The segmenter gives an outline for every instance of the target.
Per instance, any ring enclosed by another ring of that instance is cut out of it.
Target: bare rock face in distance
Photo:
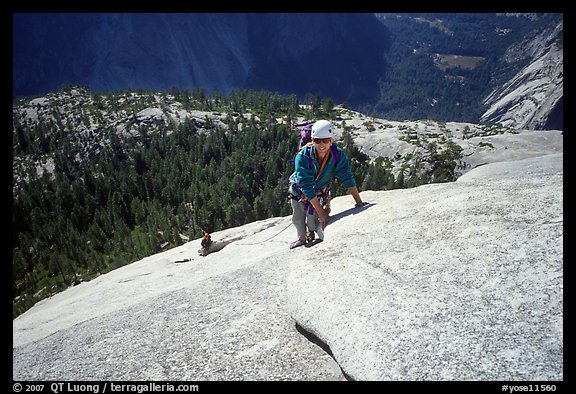
[[[481,117],[480,122],[497,123],[507,127],[536,130],[547,129],[563,129],[563,48],[556,43],[557,37],[563,33],[563,21],[554,28],[546,29],[534,38],[523,43],[524,47],[523,52],[529,52],[533,60],[510,80],[501,87],[493,91],[483,102],[490,107]]]

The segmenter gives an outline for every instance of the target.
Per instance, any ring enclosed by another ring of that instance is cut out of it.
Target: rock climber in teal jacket
[[[320,242],[324,238],[323,231],[329,221],[329,201],[330,197],[328,188],[335,178],[343,185],[354,198],[357,208],[364,205],[360,196],[348,159],[342,149],[333,143],[334,134],[332,124],[324,119],[314,123],[312,130],[312,142],[301,149],[295,157],[295,170],[290,179],[290,195],[293,212],[292,221],[296,228],[298,237],[289,247],[293,248],[314,240],[314,231],[318,234]]]

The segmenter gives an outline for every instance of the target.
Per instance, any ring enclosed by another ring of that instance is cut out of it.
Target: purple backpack
[[[315,122],[313,121],[309,121],[302,123],[294,125],[297,127],[300,127],[300,138],[299,149],[308,143],[312,141],[312,127]]]

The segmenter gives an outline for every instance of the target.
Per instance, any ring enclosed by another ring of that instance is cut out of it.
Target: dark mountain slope
[[[377,81],[383,70],[382,55],[385,49],[386,28],[371,14],[217,14],[14,14],[13,92],[15,97],[44,93],[65,84],[80,84],[99,91],[133,88],[160,89],[201,87],[209,92],[218,91],[227,95],[233,88],[245,87],[303,95],[309,92],[338,100],[363,101],[372,99],[377,93]]]

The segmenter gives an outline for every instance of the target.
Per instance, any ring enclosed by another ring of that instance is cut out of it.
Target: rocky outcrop
[[[559,22],[555,29],[546,30],[525,44],[525,51],[532,61],[503,86],[493,91],[483,102],[490,108],[481,116],[480,121],[484,123],[498,123],[504,126],[520,129],[530,129],[534,130],[555,128],[563,129],[563,49],[557,42],[558,36],[563,34],[563,22]],[[516,53],[517,49],[509,51]]]
[[[287,249],[295,234],[289,217],[274,218],[211,234],[215,242],[235,239],[219,251],[204,257],[198,255],[199,239],[113,271],[44,300],[13,320],[13,380],[314,380],[440,380],[563,380],[563,208],[562,203],[563,157],[561,153],[516,161],[489,164],[470,171],[454,183],[427,185],[412,189],[361,193],[368,206],[355,209],[350,195],[333,199],[333,214],[323,242],[311,248]]]
[[[311,250],[305,258],[293,260],[287,283],[291,314],[298,323],[326,343],[347,375],[356,380],[411,381],[422,380],[489,380],[522,381],[563,379],[563,261],[562,154],[487,165],[468,172],[452,184],[427,185],[408,190],[363,194],[363,199],[377,203],[359,214],[344,214],[329,232],[336,244],[325,242]]]
[[[197,255],[200,240],[194,240],[184,245],[144,259],[81,284],[40,303],[13,321],[13,379],[18,380],[306,380],[344,380],[340,368],[329,355],[298,332],[286,306],[286,279],[289,269],[287,244],[291,236],[287,230],[269,242],[264,240],[291,225],[289,218],[275,218],[212,234],[215,242],[237,239],[221,250],[204,257]]]

